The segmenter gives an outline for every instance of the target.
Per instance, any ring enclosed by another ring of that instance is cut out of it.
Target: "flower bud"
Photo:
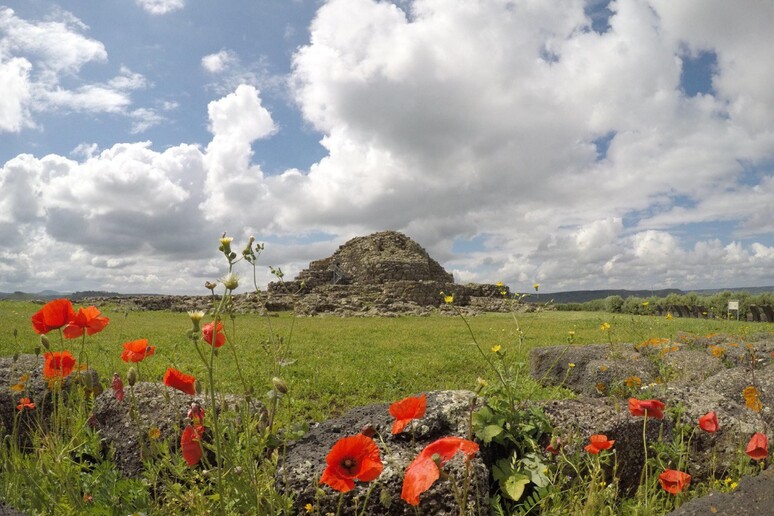
[[[41,335],[40,338],[41,345],[42,345],[44,349],[49,350],[50,348],[50,342],[47,336],[45,335]]]
[[[196,379],[194,383],[194,388],[196,393],[199,394],[203,392],[202,389],[202,385],[199,379]]]
[[[18,330],[15,328],[14,328],[13,332],[13,336],[15,339],[18,335]]]
[[[373,437],[376,433],[376,429],[371,424],[367,424],[362,427],[360,433],[363,435],[367,437]]]
[[[207,281],[204,286],[205,286],[206,289],[210,290],[214,290],[217,286],[217,284],[216,283]]]
[[[40,346],[35,346],[33,351],[36,357],[40,355],[41,350]]]
[[[130,387],[132,387],[136,384],[137,380],[137,371],[135,367],[130,367],[127,373],[127,382]]]
[[[239,278],[237,274],[233,273],[228,273],[225,277],[220,280],[228,290],[235,290],[238,286]]]
[[[280,393],[283,394],[287,394],[288,390],[287,384],[280,378],[278,377],[273,377],[272,380],[273,385],[275,390]]]
[[[187,311],[188,314],[192,322],[193,326],[192,332],[197,334],[200,330],[200,322],[203,318],[205,314],[204,311]]]

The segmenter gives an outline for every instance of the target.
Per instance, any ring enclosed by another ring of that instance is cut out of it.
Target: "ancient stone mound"
[[[306,291],[311,292],[321,286],[332,285],[379,285],[399,281],[426,281],[442,284],[453,283],[453,275],[449,273],[417,243],[402,233],[391,231],[384,231],[361,237],[354,238],[341,245],[333,255],[323,259],[312,261],[307,269],[303,270],[289,287],[300,288],[302,283]],[[275,283],[269,286],[269,291],[279,291],[280,285]]]
[[[332,284],[378,285],[396,281],[428,281],[440,283],[453,283],[453,277],[417,243],[402,233],[391,231],[384,231],[361,237],[353,238],[341,246],[331,257],[311,262],[308,269],[301,272],[295,280],[304,282],[310,290],[322,284]]]
[[[300,302],[296,303],[295,310],[302,315],[315,315],[321,313],[334,313],[340,315],[393,315],[409,313],[424,315],[442,303],[440,291],[453,296],[457,306],[472,306],[483,311],[504,311],[510,307],[503,295],[508,293],[508,287],[476,284],[460,285],[454,283],[454,278],[416,242],[402,233],[389,230],[351,239],[344,244],[330,257],[314,261],[292,281],[283,283],[276,282],[269,285],[269,295],[281,296],[289,292],[300,294]]]

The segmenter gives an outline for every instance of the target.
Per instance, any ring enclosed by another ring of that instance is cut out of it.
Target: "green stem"
[[[648,461],[648,449],[646,433],[647,417],[647,410],[645,413],[643,420],[643,429],[642,433],[644,448],[644,471],[645,503],[646,509],[648,505],[648,470],[649,466]]]

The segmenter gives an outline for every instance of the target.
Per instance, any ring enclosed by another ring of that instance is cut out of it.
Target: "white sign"
[[[728,304],[728,310],[734,310],[738,311],[739,309],[739,301],[735,301],[737,300],[733,301],[729,301]]]

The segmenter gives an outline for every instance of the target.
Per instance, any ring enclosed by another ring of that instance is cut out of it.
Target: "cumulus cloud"
[[[36,126],[35,119],[36,114],[50,111],[103,113],[122,114],[130,117],[131,92],[148,86],[145,77],[125,67],[120,67],[118,75],[104,82],[85,82],[77,77],[84,66],[90,63],[106,63],[108,55],[103,43],[85,36],[88,27],[70,13],[58,10],[47,21],[30,21],[18,17],[12,9],[2,7],[0,11],[0,83],[3,93],[0,103],[0,131],[17,133],[24,129]]]
[[[749,286],[769,281],[774,258],[771,199],[774,194],[774,93],[764,85],[774,82],[774,36],[766,27],[767,7],[762,1],[739,12],[721,2],[621,0],[608,4],[607,30],[597,30],[582,0],[547,0],[540,2],[417,0],[413,2],[380,2],[373,0],[327,0],[310,26],[310,42],[295,52],[287,85],[306,123],[320,133],[327,155],[307,169],[266,175],[252,146],[256,141],[270,138],[281,129],[260,97],[261,75],[227,48],[200,59],[220,97],[206,106],[212,138],[203,148],[183,143],[155,152],[151,143],[119,143],[102,151],[84,145],[72,158],[19,156],[2,167],[0,178],[19,199],[0,188],[0,235],[14,237],[21,226],[37,236],[40,250],[62,245],[73,263],[92,271],[105,285],[134,285],[151,291],[182,289],[219,270],[218,261],[203,259],[212,247],[200,237],[228,230],[237,235],[273,235],[265,257],[291,274],[312,259],[327,255],[348,238],[374,230],[399,229],[414,237],[462,281],[505,281],[517,289],[538,280],[545,289]],[[6,54],[0,64],[13,72],[7,82],[14,98],[0,100],[0,129],[13,130],[34,123],[34,107],[43,100],[80,109],[114,110],[135,116],[138,124],[160,123],[157,113],[129,107],[129,92],[148,83],[127,69],[115,81],[38,94],[45,68],[32,51]],[[717,55],[711,91],[687,97],[681,85],[684,62],[703,51]],[[0,270],[22,270],[21,278],[42,278],[32,265],[38,255],[20,250],[16,256],[0,255]],[[70,70],[102,58],[97,43],[79,35],[80,50],[64,53]],[[314,233],[327,235],[319,241],[282,241],[282,236]],[[77,102],[85,87],[118,95],[93,95],[91,106]],[[712,223],[734,227],[732,235],[712,235]],[[474,250],[454,251],[458,241],[476,241]],[[84,29],[70,23],[63,32],[77,35]],[[16,20],[7,9],[0,23]]]

